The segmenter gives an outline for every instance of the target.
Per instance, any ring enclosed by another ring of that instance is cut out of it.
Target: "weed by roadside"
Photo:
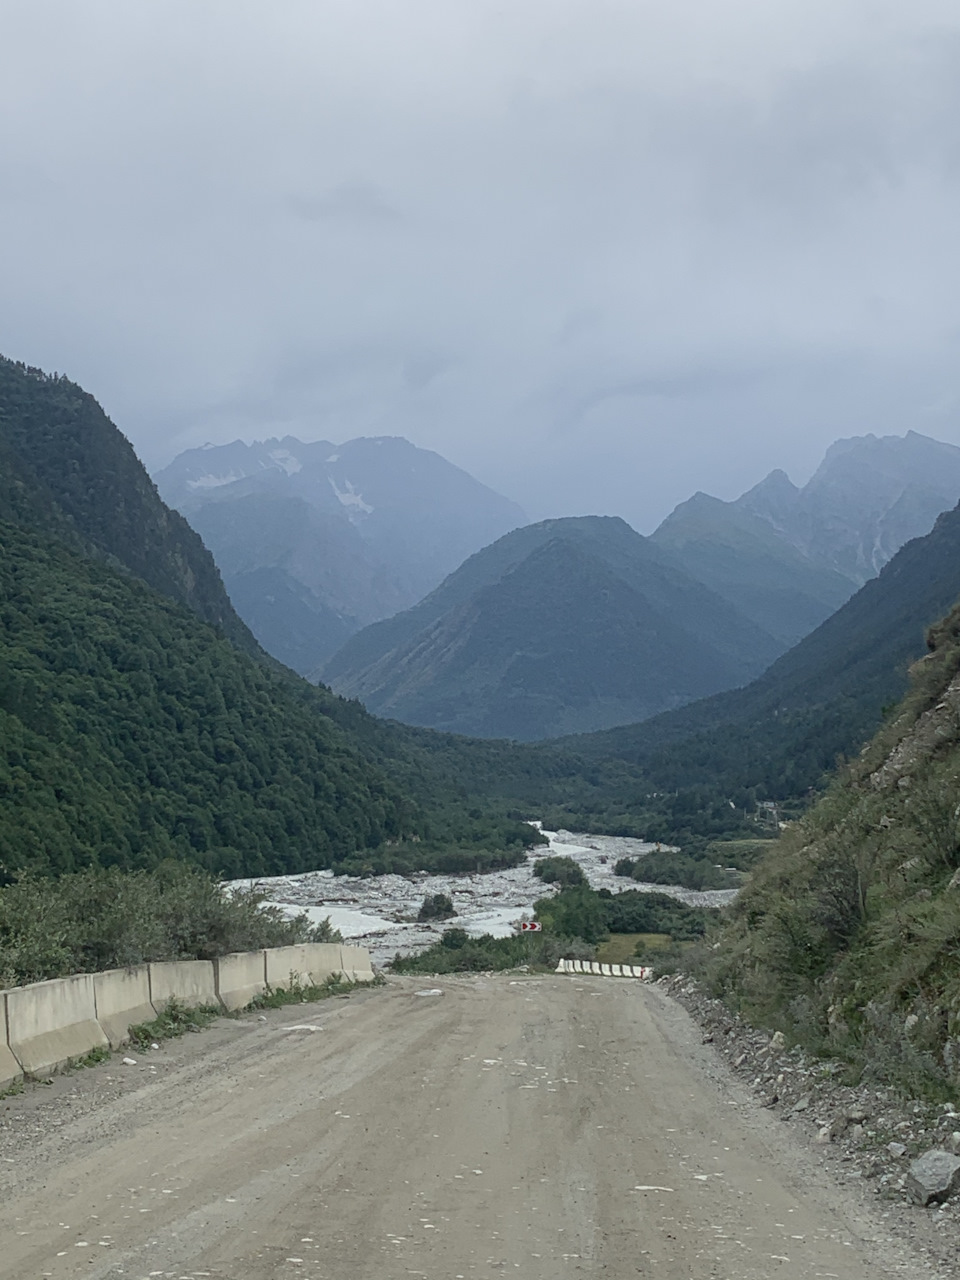
[[[181,1036],[189,1032],[198,1032],[206,1028],[218,1017],[223,1016],[223,1010],[218,1006],[209,1005],[189,1007],[173,998],[157,1018],[144,1023],[131,1026],[128,1031],[130,1042],[140,1049],[145,1049],[153,1043]]]
[[[339,974],[332,974],[320,985],[310,984],[304,985],[292,978],[290,986],[281,988],[271,988],[251,1002],[247,1009],[256,1010],[271,1008],[278,1008],[293,1004],[311,1003],[339,995],[347,994],[359,988],[378,987],[385,984],[385,980],[379,973],[370,982],[357,982],[344,978]]]
[[[69,1060],[61,1070],[63,1074],[97,1065],[111,1057],[111,1050],[105,1046],[98,1046],[83,1055]]]

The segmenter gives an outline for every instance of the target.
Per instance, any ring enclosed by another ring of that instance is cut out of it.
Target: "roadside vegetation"
[[[171,860],[152,871],[123,872],[115,868],[91,868],[52,880],[27,875],[0,890],[0,988],[83,972],[92,972],[156,961],[208,959],[229,953],[298,943],[342,940],[325,921],[314,927],[305,915],[291,919],[254,889],[226,894],[213,875]]]
[[[219,1005],[188,1006],[173,998],[155,1019],[129,1027],[129,1043],[142,1051],[164,1041],[204,1030],[220,1017],[234,1017],[251,1010],[274,1009],[294,1005],[315,1003],[336,996],[345,995],[358,988],[383,985],[383,979],[378,977],[371,983],[355,982],[334,974],[320,984],[303,984],[294,981],[285,987],[269,989],[234,1014],[226,1014]],[[109,1056],[109,1052],[103,1051],[104,1056]]]
[[[914,666],[909,696],[861,755],[839,775],[823,799],[772,848],[754,872],[723,925],[690,960],[707,987],[755,1023],[782,1030],[791,1041],[847,1061],[853,1074],[913,1091],[955,1098],[960,1092],[960,722],[957,715],[960,692],[960,608],[930,632],[931,655]]]

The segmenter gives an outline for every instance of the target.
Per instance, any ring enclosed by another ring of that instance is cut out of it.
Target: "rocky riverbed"
[[[550,844],[535,847],[523,865],[503,871],[469,875],[387,875],[365,878],[336,875],[329,870],[250,881],[236,881],[237,886],[255,883],[274,901],[293,912],[304,911],[317,922],[327,917],[346,939],[367,947],[376,963],[383,963],[397,954],[412,954],[429,946],[449,927],[461,927],[474,935],[508,936],[516,921],[532,916],[533,903],[554,891],[532,873],[537,862],[546,856],[569,856],[581,866],[592,888],[620,892],[628,888],[667,894],[689,905],[720,906],[732,901],[736,890],[696,892],[684,888],[631,881],[614,875],[613,867],[622,857],[641,858],[658,847],[637,839],[557,831],[544,833]],[[455,918],[424,924],[415,919],[425,897],[443,893],[450,898],[457,913]]]

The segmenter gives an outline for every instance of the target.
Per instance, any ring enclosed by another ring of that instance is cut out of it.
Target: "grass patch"
[[[255,998],[247,1008],[255,1010],[282,1007],[295,1004],[312,1003],[340,995],[348,994],[352,991],[361,988],[377,987],[385,984],[385,979],[379,974],[370,982],[358,982],[347,979],[338,974],[333,974],[320,985],[309,984],[305,985],[293,981],[289,987],[273,988]]]
[[[211,1005],[191,1007],[186,1006],[174,998],[168,1004],[162,1013],[155,1019],[129,1028],[130,1042],[141,1049],[148,1048],[152,1043],[178,1037],[190,1032],[198,1032],[209,1026],[216,1018],[225,1015],[220,1007]]]
[[[620,934],[612,934],[609,939],[598,946],[596,957],[599,962],[612,964],[635,963],[638,953],[638,948],[642,945],[646,951],[669,947],[672,940],[669,934],[655,933],[624,933]]]
[[[92,1067],[109,1059],[112,1051],[106,1046],[98,1046],[83,1055],[70,1059],[62,1069],[63,1074],[77,1070]]]

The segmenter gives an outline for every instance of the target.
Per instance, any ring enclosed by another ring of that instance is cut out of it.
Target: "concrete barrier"
[[[275,989],[287,989],[292,985],[321,985],[331,975],[344,972],[341,948],[338,944],[304,944],[297,946],[270,949],[266,953],[266,979],[269,986]]]
[[[341,966],[344,976],[354,981],[372,981],[374,977],[371,959],[369,953],[365,948],[354,946],[342,945],[340,949],[341,957]]]
[[[129,1027],[153,1020],[157,1014],[150,998],[150,978],[148,965],[141,966],[108,971],[93,975],[93,981],[96,1017],[112,1048],[118,1048],[128,1037]]]
[[[9,1047],[26,1075],[43,1075],[54,1071],[74,1058],[81,1057],[95,1049],[108,1047],[108,1038],[97,1021],[93,975],[75,975],[70,977],[37,983],[7,991],[5,998]]]
[[[303,985],[320,985],[331,975],[342,974],[355,981],[371,981],[374,975],[368,951],[364,948],[334,944],[306,944],[297,946],[229,955],[212,962],[191,960],[151,964],[36,983],[0,992],[0,1091],[27,1075],[45,1075],[97,1048],[118,1047],[127,1038],[130,1026],[153,1020],[174,998],[186,1006],[221,1006],[231,1010],[241,1009],[270,986],[287,988],[292,978]]]
[[[216,994],[221,1004],[229,1011],[234,1011],[247,1005],[266,990],[266,951],[244,953],[233,953],[213,960]]]
[[[209,1006],[218,1006],[213,961],[186,960],[184,961],[153,963],[149,964],[150,1000],[159,1015],[173,999],[188,1007]]]
[[[6,993],[0,991],[0,1092],[19,1082],[23,1075],[20,1065],[10,1049],[8,1042],[6,1004]]]

